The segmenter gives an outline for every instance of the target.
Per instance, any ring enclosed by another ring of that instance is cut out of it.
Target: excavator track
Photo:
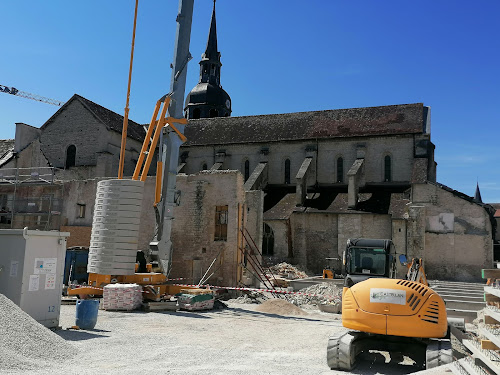
[[[355,360],[357,353],[354,343],[362,334],[361,332],[350,332],[341,332],[330,337],[328,342],[327,351],[327,362],[329,367],[333,370],[343,370],[350,371],[354,366]]]
[[[452,349],[450,340],[444,339],[437,339],[435,340],[431,340],[426,349],[426,363],[425,365],[426,369],[434,368],[446,364],[453,362]]]

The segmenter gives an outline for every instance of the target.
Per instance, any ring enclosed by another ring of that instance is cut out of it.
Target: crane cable
[[[134,51],[135,38],[136,28],[136,24],[138,8],[138,0],[136,0],[134,19],[132,41],[131,48],[131,52],[129,72],[127,93],[125,110],[123,124],[121,144],[120,154],[120,158],[118,174],[118,179],[123,179],[123,172],[125,153],[127,134],[128,121],[129,107],[130,89],[131,85],[132,71]]]

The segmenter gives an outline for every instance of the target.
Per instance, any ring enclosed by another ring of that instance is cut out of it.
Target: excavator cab
[[[348,239],[346,248],[344,252],[343,261],[345,268],[345,272],[346,277],[344,286],[348,287],[372,277],[394,278],[396,273],[395,250],[393,241],[385,239],[369,239],[359,238],[357,239]]]

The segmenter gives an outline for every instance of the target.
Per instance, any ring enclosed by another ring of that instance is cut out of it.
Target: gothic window
[[[268,224],[264,223],[263,226],[263,236],[262,251],[262,255],[267,256],[272,256],[274,253],[274,234],[272,229]]]
[[[343,183],[344,181],[343,176],[344,178],[344,169],[343,158],[341,157],[340,156],[337,160],[336,182],[339,183]]]
[[[228,205],[224,206],[216,206],[215,221],[215,228],[214,241],[227,241],[227,234],[228,212]]]
[[[210,109],[209,116],[211,118],[218,117],[218,110],[216,109]]]
[[[290,176],[290,159],[286,159],[285,162],[285,184],[290,184],[291,181]]]
[[[249,160],[246,160],[244,164],[244,175],[245,181],[247,181],[250,175],[250,167]]]
[[[201,115],[201,110],[199,108],[195,108],[193,111],[193,119],[199,119]]]
[[[386,155],[384,159],[384,181],[386,182],[388,182],[392,181],[392,172],[391,157],[388,155]]]
[[[66,156],[66,160],[65,167],[68,168],[75,166],[76,156],[76,146],[74,145],[70,145],[67,149]]]

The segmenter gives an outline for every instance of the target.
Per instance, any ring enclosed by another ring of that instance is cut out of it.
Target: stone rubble
[[[298,306],[309,305],[316,306],[322,303],[329,303],[340,302],[341,300],[342,289],[331,283],[325,282],[320,284],[316,284],[306,288],[300,290],[299,293],[309,294],[313,294],[317,296],[302,295],[298,294],[294,294],[289,296],[289,301],[294,304]]]
[[[273,275],[281,277],[287,279],[298,279],[307,278],[308,276],[306,273],[291,265],[285,262],[283,262],[268,268]]]
[[[260,304],[269,299],[268,297],[261,293],[252,291],[253,292],[248,292],[236,298],[231,300],[232,302],[244,304]]]

